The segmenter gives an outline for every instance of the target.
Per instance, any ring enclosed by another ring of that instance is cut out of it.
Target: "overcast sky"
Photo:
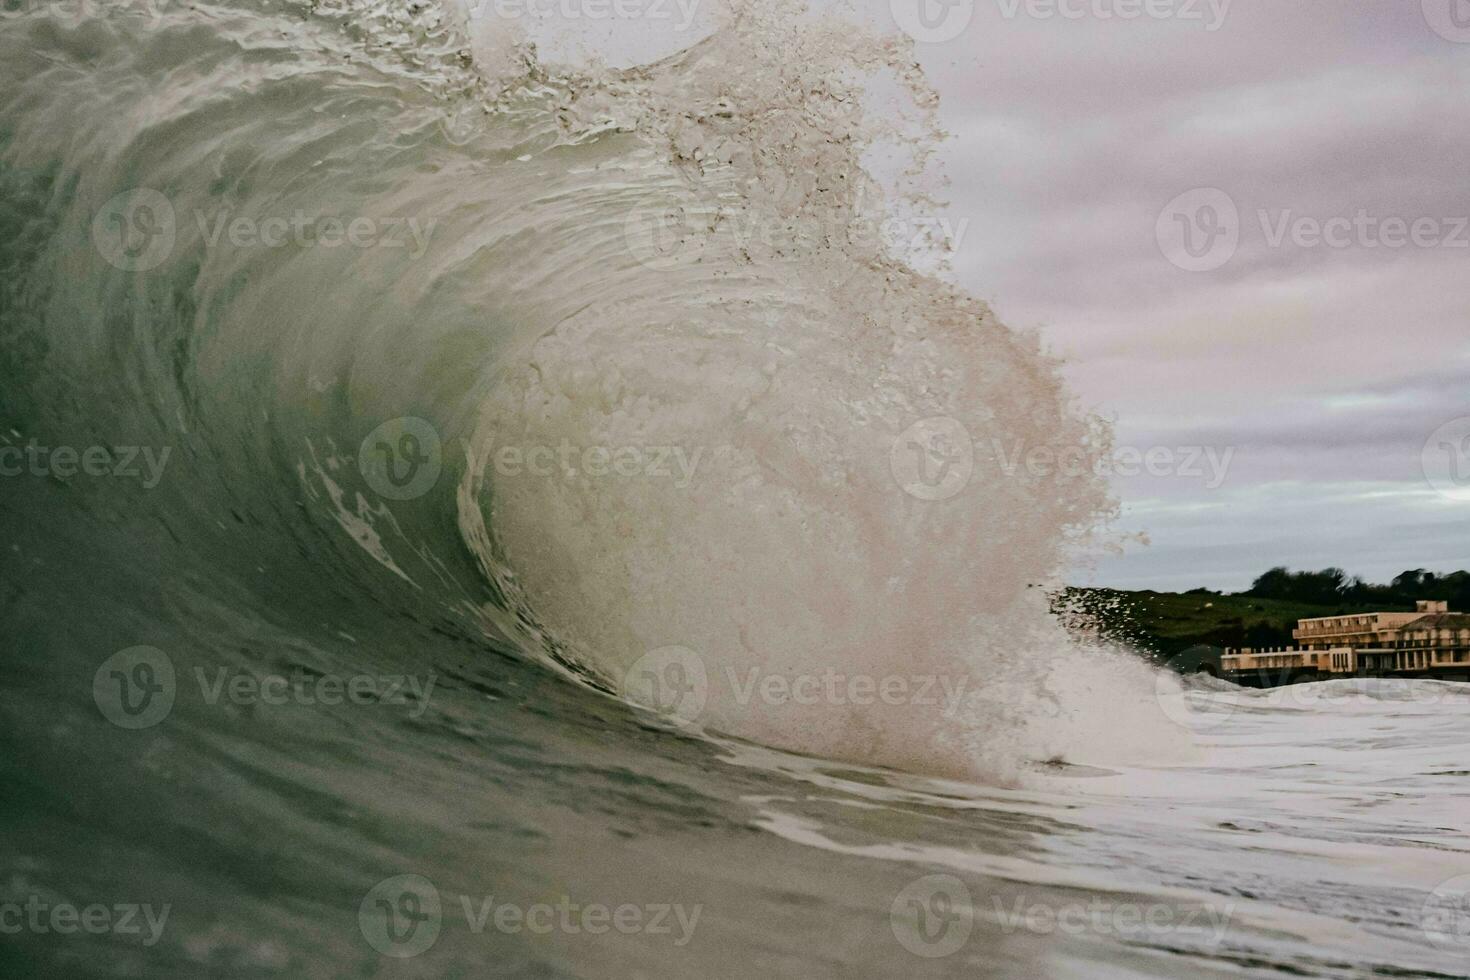
[[[1068,375],[1086,404],[1116,419],[1119,445],[1139,448],[1211,447],[1229,466],[1194,476],[1185,452],[1173,455],[1180,473],[1118,480],[1127,529],[1147,531],[1153,544],[1101,563],[1095,581],[1132,587],[1242,587],[1267,566],[1342,567],[1376,581],[1409,567],[1470,568],[1470,494],[1451,483],[1451,465],[1470,483],[1470,420],[1435,433],[1470,409],[1470,0],[1240,0],[1223,8],[1158,0],[1170,18],[1107,19],[1094,13],[1125,10],[1116,0],[1076,0],[1067,6],[1082,17],[1043,16],[1052,5],[976,0],[970,25],[951,42],[920,44],[920,56],[945,95],[944,111],[956,136],[947,152],[954,214],[971,221],[955,258],[959,279],[1015,326],[1035,326],[1069,361]],[[1303,218],[1334,222],[1320,238]]]
[[[1085,406],[1115,419],[1119,446],[1155,452],[1157,474],[1117,478],[1126,530],[1147,532],[1152,543],[1101,562],[1091,581],[1132,588],[1242,588],[1269,566],[1340,567],[1379,581],[1409,567],[1470,568],[1470,177],[1470,0],[859,0],[866,18],[922,36],[917,55],[943,96],[943,117],[955,137],[946,147],[957,279],[1015,327],[1035,327],[1068,362],[1067,374]],[[624,35],[646,45],[657,32],[642,23]],[[1195,446],[1214,454],[1194,464]]]

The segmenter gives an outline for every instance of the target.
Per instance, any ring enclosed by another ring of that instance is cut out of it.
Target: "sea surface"
[[[929,170],[939,104],[905,43],[782,0],[731,3],[712,31],[651,65],[555,64],[482,11],[428,1],[6,0],[0,7],[0,621],[8,666],[0,696],[0,974],[18,977],[1470,977],[1470,688],[1432,681],[1341,680],[1261,692],[1165,672],[1054,617],[1048,595],[1115,506],[1091,467],[1015,469],[1015,448],[1103,456],[1107,427],[1077,410],[1040,343],[952,285],[926,219],[943,184]]]

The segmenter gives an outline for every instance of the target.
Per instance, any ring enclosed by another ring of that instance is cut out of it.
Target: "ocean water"
[[[782,0],[731,4],[708,34],[660,61],[628,69],[548,62],[503,23],[446,2],[10,0],[0,16],[0,601],[10,671],[0,690],[0,960],[8,977],[1470,976],[1468,689],[1438,682],[1336,681],[1263,693],[1171,676],[1056,621],[1047,596],[1115,507],[1091,466],[1019,472],[989,451],[1003,444],[1085,460],[1108,452],[1107,428],[1075,407],[1042,346],[951,285],[924,218],[943,185],[928,163],[939,133],[936,99],[904,42]]]

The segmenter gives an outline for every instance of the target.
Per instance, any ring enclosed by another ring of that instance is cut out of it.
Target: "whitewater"
[[[1443,682],[1336,681],[1265,692],[1172,675],[1053,610],[1066,570],[1110,539],[1109,428],[1072,398],[1045,346],[954,285],[945,261],[938,101],[907,40],[789,0],[729,3],[711,31],[663,58],[629,67],[554,58],[477,8],[445,1],[13,2],[0,9],[0,592],[10,672],[0,694],[4,786],[0,960],[14,976],[219,976],[1470,976],[1470,852],[1464,839],[1470,692]],[[1020,446],[1079,466],[1020,471],[986,448]]]

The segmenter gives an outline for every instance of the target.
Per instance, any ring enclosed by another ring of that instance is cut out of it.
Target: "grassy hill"
[[[1198,590],[1182,594],[1147,591],[1134,592],[1105,589],[1072,589],[1059,596],[1058,608],[1084,624],[1094,624],[1104,638],[1123,642],[1166,662],[1185,649],[1197,646],[1226,647],[1261,647],[1294,645],[1291,633],[1298,619],[1376,611],[1410,611],[1414,606],[1378,603],[1371,606],[1323,605]]]

